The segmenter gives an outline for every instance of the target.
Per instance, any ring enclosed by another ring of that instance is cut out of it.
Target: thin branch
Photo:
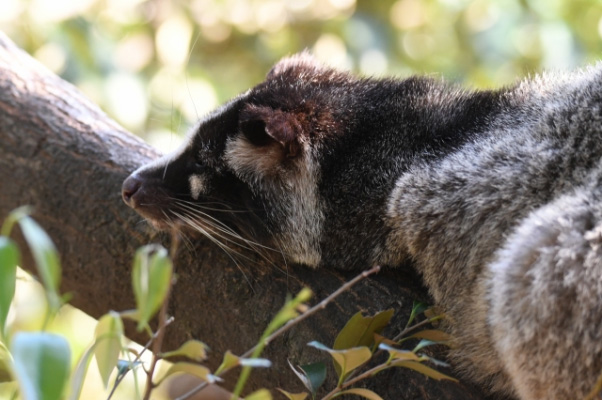
[[[393,340],[394,342],[398,342],[403,338],[410,332],[418,328],[422,327],[442,318],[442,315],[438,315],[431,318],[428,318],[422,321],[411,326],[406,328],[397,335]]]
[[[159,326],[156,338],[153,342],[152,353],[152,358],[149,370],[147,374],[147,378],[145,394],[142,400],[149,400],[151,393],[155,386],[153,382],[153,373],[160,358],[159,355],[161,351],[162,344],[166,329],[164,329],[166,321],[168,320],[167,313],[169,298],[174,281],[173,275],[166,296],[159,313]]]

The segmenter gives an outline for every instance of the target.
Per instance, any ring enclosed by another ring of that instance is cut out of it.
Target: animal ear
[[[290,75],[295,76],[311,74],[312,75],[324,70],[325,70],[324,65],[315,58],[308,50],[304,51],[282,59],[276,64],[272,68],[268,73],[266,78],[269,80],[282,75]]]
[[[301,125],[293,113],[275,109],[265,106],[261,106],[247,105],[241,113],[239,123],[240,130],[251,143],[257,146],[266,146],[277,142],[282,147],[284,154],[287,158],[294,158],[300,153],[301,147],[300,139],[302,134],[302,129]]]

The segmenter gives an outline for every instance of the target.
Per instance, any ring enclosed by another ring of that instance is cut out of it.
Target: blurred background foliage
[[[282,57],[308,48],[323,62],[369,76],[424,74],[434,74],[470,87],[498,87],[544,69],[569,69],[602,59],[602,0],[188,0],[0,0],[0,30],[53,71],[80,88],[85,94],[128,129],[143,137],[162,151],[168,151],[177,145],[190,126],[216,106],[261,81],[273,63]],[[26,321],[41,321],[44,312],[39,285],[29,279],[20,285],[11,318],[13,329],[37,330]],[[64,308],[60,318],[65,320],[52,329],[70,336],[74,363],[93,336],[94,322],[83,322],[88,317],[70,308]],[[96,372],[86,382],[84,398],[107,398]],[[134,384],[120,386],[121,398],[133,398]],[[5,394],[0,386],[0,399]]]
[[[163,151],[169,150],[196,120],[221,103],[259,82],[273,63],[282,57],[307,48],[326,63],[371,76],[390,74],[405,76],[415,73],[436,74],[472,87],[492,87],[510,83],[519,77],[544,69],[566,69],[598,60],[602,47],[602,0],[232,0],[0,0],[0,28],[23,48],[65,79],[73,83],[128,129],[144,137]]]

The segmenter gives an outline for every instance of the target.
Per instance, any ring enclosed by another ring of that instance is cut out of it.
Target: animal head
[[[322,172],[320,162],[327,142],[334,141],[345,130],[343,111],[339,104],[347,87],[351,84],[351,76],[322,66],[307,54],[301,54],[281,61],[269,73],[265,81],[231,101],[203,119],[193,131],[180,149],[136,170],[123,183],[122,194],[124,201],[157,228],[163,230],[175,228],[184,231],[196,231],[208,237],[225,250],[233,244],[265,253],[283,254],[289,261],[315,266],[321,261],[320,240],[324,217],[323,207],[318,188]]]

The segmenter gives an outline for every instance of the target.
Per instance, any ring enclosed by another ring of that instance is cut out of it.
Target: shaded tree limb
[[[130,269],[135,249],[148,242],[165,241],[164,237],[156,235],[140,217],[122,203],[120,191],[122,181],[133,169],[159,156],[157,152],[114,122],[69,84],[52,74],[19,49],[5,36],[0,33],[0,218],[4,218],[13,208],[26,204],[34,206],[34,217],[53,238],[61,256],[63,268],[62,291],[73,293],[72,304],[95,318],[110,310],[124,310],[134,307],[130,281]],[[240,354],[253,346],[272,317],[282,305],[287,293],[296,293],[304,286],[310,287],[315,294],[313,305],[356,275],[357,271],[345,272],[322,269],[317,271],[295,266],[283,266],[283,272],[257,259],[255,263],[241,262],[237,265],[221,250],[205,240],[194,239],[194,248],[183,248],[175,262],[178,279],[173,288],[169,312],[175,319],[166,332],[164,349],[173,348],[191,338],[203,340],[210,345],[213,352],[208,364],[212,369],[218,365],[225,349]],[[254,371],[248,389],[281,387],[293,391],[302,389],[287,366],[286,358],[295,364],[305,364],[326,356],[305,344],[314,339],[330,345],[347,319],[360,309],[369,314],[392,307],[397,311],[388,334],[392,337],[403,329],[414,299],[428,299],[418,277],[408,268],[383,271],[376,277],[363,281],[322,311],[275,340],[263,355],[273,361],[275,367],[266,371]],[[381,374],[372,380],[371,387],[386,399],[479,399],[483,397],[477,390],[466,385],[449,382],[436,382],[410,370],[396,369]],[[128,329],[129,336],[143,344],[148,338],[136,333],[132,324]],[[32,259],[26,256],[22,264],[25,269],[33,271]]]

